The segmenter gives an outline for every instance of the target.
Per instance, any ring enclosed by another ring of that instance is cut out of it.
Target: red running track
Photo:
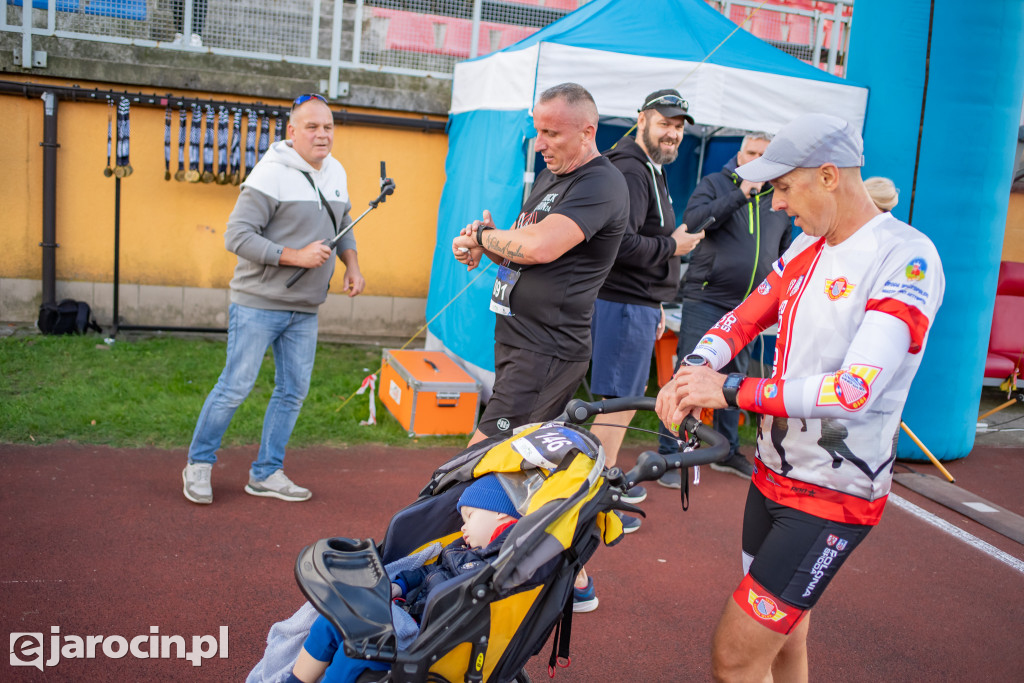
[[[269,625],[290,615],[303,602],[292,575],[293,560],[303,545],[331,535],[380,538],[390,515],[415,497],[433,469],[455,450],[364,447],[342,450],[312,449],[291,451],[287,463],[290,477],[315,491],[312,501],[299,504],[252,497],[242,492],[255,448],[228,449],[213,472],[215,504],[198,507],[181,496],[182,452],[127,450],[61,444],[42,447],[0,445],[0,495],[4,548],[0,569],[0,617],[8,633],[44,633],[47,660],[51,627],[66,635],[149,636],[154,626],[160,635],[215,636],[228,626],[228,657],[207,659],[198,667],[183,659],[98,658],[61,660],[41,671],[0,661],[0,681],[240,681],[261,656]],[[881,522],[843,568],[815,610],[810,639],[810,680],[871,681],[1021,681],[1024,663],[1019,641],[1024,629],[1024,547],[897,485],[893,492],[1008,554],[1002,561],[890,504]],[[555,682],[709,681],[709,640],[722,605],[740,579],[739,533],[746,483],[737,477],[704,469],[687,513],[680,510],[678,492],[651,486],[645,525],[614,548],[601,548],[588,567],[595,578],[601,607],[574,620],[571,668],[558,670]],[[1018,514],[1024,514],[1024,447],[978,449],[965,459],[946,464],[959,485]],[[527,668],[535,681],[546,680],[547,648]],[[926,464],[913,464],[916,471],[935,472]]]

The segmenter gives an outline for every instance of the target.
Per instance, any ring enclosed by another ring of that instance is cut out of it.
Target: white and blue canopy
[[[534,135],[531,112],[538,93],[563,82],[580,83],[593,94],[601,117],[633,118],[648,92],[675,87],[687,101],[698,126],[773,132],[803,112],[823,112],[843,117],[862,129],[868,91],[806,64],[744,31],[701,0],[594,0],[515,45],[487,56],[455,65],[445,183],[439,210],[437,236],[427,308],[430,347],[443,346],[467,363],[486,385],[493,368],[493,314],[487,308],[496,270],[493,265],[479,278],[453,259],[450,244],[457,231],[489,209],[498,227],[510,227],[521,207],[529,141]]]

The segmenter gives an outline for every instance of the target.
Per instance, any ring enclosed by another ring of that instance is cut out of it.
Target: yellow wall
[[[238,186],[164,181],[164,109],[138,106],[131,109],[131,176],[122,180],[120,224],[120,283],[226,289],[236,258],[224,249],[223,232],[238,193]],[[333,154],[347,168],[353,220],[378,193],[379,161],[386,160],[388,175],[396,180],[396,192],[354,228],[368,296],[426,297],[435,236],[437,210],[443,184],[447,138],[443,133],[354,125],[336,126]],[[60,101],[58,105],[57,238],[57,278],[61,280],[111,282],[113,277],[115,180],[102,175],[106,164],[107,103]],[[0,94],[0,118],[8,132],[0,165],[0,187],[4,188],[0,223],[4,247],[0,254],[0,278],[40,279],[41,273],[43,100]],[[180,96],[236,101],[242,98],[214,93],[173,93]],[[177,113],[174,109],[171,171],[177,168]],[[330,291],[341,292],[342,278],[335,277]],[[82,83],[83,88],[111,86]],[[264,102],[269,105],[289,105],[284,102]]]
[[[1004,238],[1002,261],[1024,262],[1024,193],[1016,192],[1010,194],[1006,228]]]

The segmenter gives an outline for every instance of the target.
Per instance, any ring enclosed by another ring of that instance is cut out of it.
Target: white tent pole
[[[472,14],[472,35],[469,55],[471,59],[477,57],[479,53],[479,38],[482,9],[482,0],[474,0]]]
[[[814,12],[814,38],[812,54],[812,65],[817,69],[820,65],[821,51],[823,40],[823,32],[822,13],[816,9]]]
[[[834,10],[832,20],[832,31],[830,35],[830,40],[828,60],[828,73],[834,74],[836,64],[842,15],[843,4],[837,1],[834,6]]]
[[[524,174],[524,181],[523,204],[531,193],[535,177],[535,159],[536,155],[535,148],[535,144],[536,138],[528,138],[527,145],[526,170]]]

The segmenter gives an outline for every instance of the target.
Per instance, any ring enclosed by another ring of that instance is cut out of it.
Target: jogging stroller
[[[622,526],[614,510],[642,511],[621,501],[622,493],[639,482],[655,480],[669,468],[688,467],[722,460],[728,453],[728,442],[719,434],[691,417],[682,425],[696,447],[698,438],[711,446],[669,456],[645,454],[628,474],[616,468],[604,472],[604,451],[597,438],[579,425],[595,414],[632,410],[654,410],[654,398],[630,397],[589,403],[573,399],[558,420],[521,427],[513,435],[492,437],[471,446],[438,469],[414,502],[394,515],[381,544],[344,538],[323,539],[301,550],[295,568],[297,582],[310,603],[334,625],[344,637],[344,651],[349,657],[391,663],[390,672],[373,671],[369,680],[401,683],[464,681],[530,681],[522,666],[541,649],[555,628],[550,666],[568,655],[574,578],[602,541],[609,546],[621,540]],[[433,589],[424,608],[419,633],[407,648],[399,651],[391,618],[390,581],[383,566],[438,541],[444,545],[461,536],[462,522],[455,505],[464,488],[476,478],[494,472],[523,516],[514,526],[496,559],[474,572],[452,578]]]

